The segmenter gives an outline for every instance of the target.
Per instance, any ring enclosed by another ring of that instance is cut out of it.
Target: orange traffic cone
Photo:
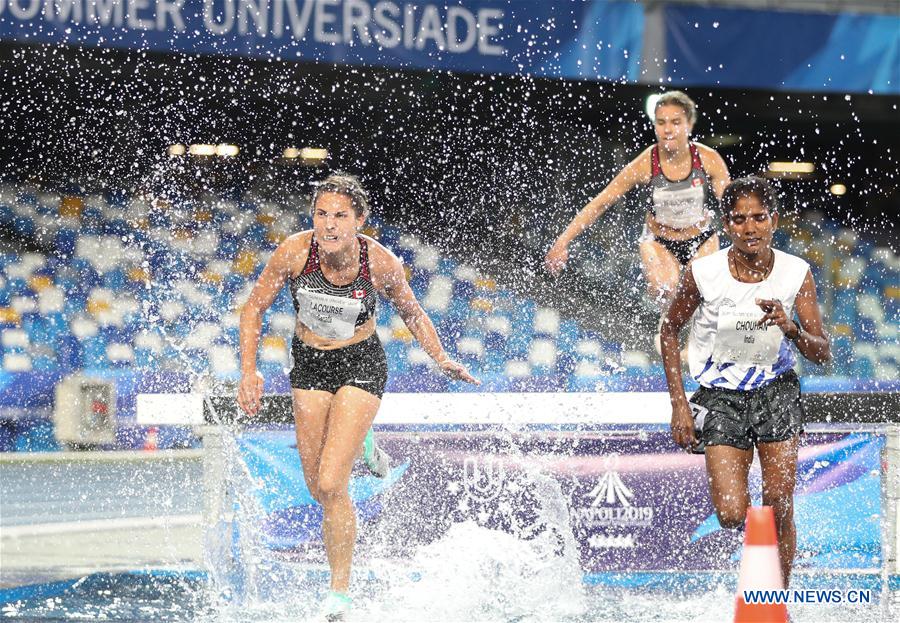
[[[779,558],[773,508],[768,506],[748,507],[744,545],[739,574],[739,581],[736,599],[735,623],[786,623],[788,619],[786,603],[747,603],[744,599],[744,591],[776,591],[784,588]]]

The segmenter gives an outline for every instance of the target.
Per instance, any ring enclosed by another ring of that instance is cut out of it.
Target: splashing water
[[[354,565],[353,593],[356,601],[354,618],[393,620],[564,620],[581,616],[588,608],[576,542],[570,525],[567,504],[559,484],[554,479],[535,470],[504,474],[486,504],[467,500],[441,520],[445,528],[429,542],[422,534],[406,535],[414,508],[403,505],[403,480],[385,496],[386,518],[372,530],[362,527]],[[228,456],[230,488],[234,496],[233,511],[208,534],[206,556],[218,616],[246,621],[271,614],[274,606],[297,617],[310,616],[325,589],[327,576],[324,552],[317,536],[301,546],[285,550],[269,549],[259,528],[266,515],[255,494],[273,485],[253,476],[234,436],[223,435],[223,449]],[[507,460],[522,454],[510,437],[500,437]],[[409,548],[410,539],[420,544]]]
[[[586,598],[582,587],[581,572],[573,551],[559,552],[556,535],[548,531],[531,540],[522,540],[508,533],[481,527],[474,520],[452,525],[441,540],[419,550],[408,564],[415,572],[400,575],[401,580],[393,583],[366,608],[361,616],[368,619],[397,620],[468,620],[493,621],[564,620],[582,615],[586,608]]]
[[[582,572],[563,494],[556,481],[537,471],[508,478],[499,497],[530,498],[536,501],[536,513],[532,519],[524,521],[509,517],[512,531],[508,532],[483,527],[484,514],[451,525],[442,538],[415,551],[410,560],[391,572],[389,564],[384,565],[387,577],[396,578],[367,606],[363,616],[388,620],[479,620],[483,621],[534,620],[565,620],[582,615],[588,607],[582,581]],[[499,508],[514,508],[500,500]]]

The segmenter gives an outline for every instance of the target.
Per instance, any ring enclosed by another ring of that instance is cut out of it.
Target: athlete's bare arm
[[[677,289],[660,328],[662,356],[672,409],[671,430],[675,442],[680,446],[689,448],[697,442],[693,429],[693,421],[682,383],[679,332],[688,321],[701,302],[700,294],[693,275],[692,269],[689,265],[684,271]]]
[[[617,174],[604,190],[584,206],[555,241],[545,258],[545,266],[551,273],[556,274],[562,269],[568,259],[568,246],[576,237],[589,227],[612,205],[638,184],[645,184],[650,182],[650,160],[651,146],[644,151]]]
[[[241,381],[238,393],[238,403],[245,412],[252,415],[258,410],[263,388],[263,378],[257,371],[256,360],[263,315],[273,302],[291,274],[292,262],[304,244],[309,245],[310,232],[292,235],[278,246],[263,270],[241,311],[239,324],[241,367]]]
[[[830,342],[824,330],[821,314],[817,300],[815,284],[812,274],[808,271],[795,300],[795,308],[799,323],[788,317],[780,301],[760,299],[756,302],[765,313],[761,320],[769,325],[777,325],[787,337],[793,341],[802,355],[807,359],[818,364],[826,363],[831,359]]]
[[[695,143],[698,149],[702,164],[704,169],[707,173],[710,180],[710,184],[717,198],[721,199],[725,188],[732,181],[725,162],[721,155],[715,150],[709,147],[699,143]]]
[[[407,281],[401,261],[383,246],[375,243],[370,254],[370,266],[375,287],[392,302],[404,322],[425,351],[438,365],[443,373],[451,378],[475,384],[481,383],[470,375],[464,366],[452,360],[445,351],[430,318],[420,305]]]

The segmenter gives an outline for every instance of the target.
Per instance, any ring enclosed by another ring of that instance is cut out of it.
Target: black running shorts
[[[364,341],[334,350],[320,350],[305,344],[295,336],[292,341],[293,366],[290,373],[291,388],[326,391],[333,394],[344,386],[354,386],[382,398],[387,380],[387,366],[385,352],[376,333]]]
[[[725,445],[745,450],[751,449],[755,444],[785,441],[802,432],[804,415],[800,397],[800,382],[796,373],[791,369],[763,387],[749,391],[701,387],[689,398],[691,402],[707,409],[702,432],[702,440],[706,446]]]
[[[698,235],[686,240],[672,240],[663,238],[655,237],[655,240],[664,246],[676,259],[682,266],[686,266],[694,257],[701,246],[717,232],[711,227],[710,227]]]

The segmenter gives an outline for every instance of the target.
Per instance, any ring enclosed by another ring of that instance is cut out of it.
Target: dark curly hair
[[[735,207],[738,199],[750,196],[755,196],[770,214],[778,213],[779,205],[776,190],[768,180],[757,176],[748,176],[733,180],[724,190],[720,204],[723,215],[727,217]]]

